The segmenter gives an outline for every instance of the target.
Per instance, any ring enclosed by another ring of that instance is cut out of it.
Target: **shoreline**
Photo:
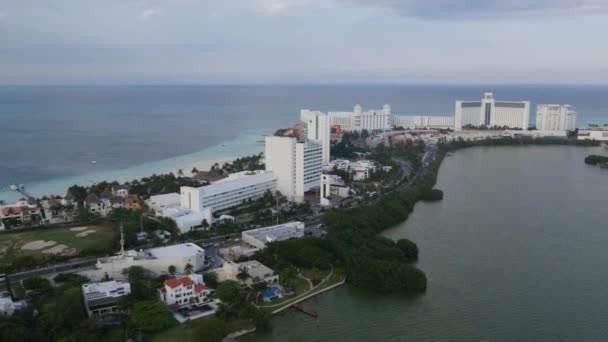
[[[191,176],[191,171],[194,166],[200,171],[206,171],[215,163],[222,164],[247,155],[257,154],[263,151],[263,147],[259,142],[268,130],[245,130],[234,139],[191,153],[136,165],[127,168],[102,170],[67,176],[24,184],[27,192],[36,197],[55,195],[64,196],[68,188],[75,184],[83,186],[87,186],[104,181],[110,182],[114,181],[123,182],[130,181],[155,174],[166,174],[172,172],[176,174],[180,168],[185,176]],[[10,184],[0,184],[0,200],[8,202],[15,201],[23,196],[14,192],[9,189]]]

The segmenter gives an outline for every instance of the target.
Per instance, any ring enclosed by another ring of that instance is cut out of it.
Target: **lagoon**
[[[440,170],[437,187],[444,191],[444,200],[436,203],[418,203],[408,221],[385,232],[386,236],[395,239],[408,238],[416,242],[420,249],[419,267],[425,271],[429,280],[427,293],[414,297],[372,294],[347,285],[307,301],[305,305],[315,309],[320,315],[316,320],[291,311],[273,320],[274,332],[264,335],[258,334],[247,337],[245,341],[570,341],[603,341],[608,334],[605,318],[608,314],[608,220],[608,170],[584,164],[585,155],[595,153],[606,154],[604,149],[560,146],[528,146],[523,147],[478,147],[459,151],[446,158]]]

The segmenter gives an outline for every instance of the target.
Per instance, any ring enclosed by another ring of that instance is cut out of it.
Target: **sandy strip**
[[[32,241],[21,246],[22,251],[23,250],[38,250],[53,246],[57,244],[57,242],[53,241],[35,240],[37,241]]]
[[[205,160],[189,163],[178,168],[171,170],[177,176],[179,170],[182,170],[184,176],[193,176],[192,169],[196,167],[198,171],[209,171],[212,166],[216,163],[221,167],[225,162],[231,162],[240,157],[229,157],[225,158],[212,160]]]
[[[88,227],[73,227],[75,228],[70,228],[70,231],[84,231],[88,229]]]
[[[76,233],[76,237],[84,237],[88,236],[88,235],[93,233],[97,231],[93,230],[88,230],[86,231],[81,232],[77,234]]]

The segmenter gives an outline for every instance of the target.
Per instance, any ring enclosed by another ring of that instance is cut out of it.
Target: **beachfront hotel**
[[[475,127],[485,126],[486,127],[504,127],[528,130],[529,126],[530,101],[497,101],[494,97],[494,93],[486,92],[480,101],[465,101],[457,100],[455,106],[454,129],[459,132],[463,127],[469,125]]]
[[[311,141],[299,142],[296,138],[288,137],[271,136],[265,138],[265,160],[266,170],[273,172],[277,180],[277,188],[284,196],[293,201],[299,202],[303,201],[305,192],[319,186],[323,163],[322,143],[315,141]]]
[[[380,130],[390,130],[392,127],[392,121],[391,106],[387,104],[384,105],[382,109],[375,109],[364,111],[361,106],[356,104],[352,112],[346,112],[342,111],[334,112],[328,112],[331,127],[332,126],[339,126],[341,131],[360,131],[365,130],[369,131]]]
[[[452,129],[454,126],[454,116],[444,116],[422,115],[393,115],[393,126],[398,127],[410,129]]]
[[[323,165],[327,165],[330,160],[330,142],[331,138],[330,129],[330,123],[328,115],[319,111],[311,111],[306,109],[302,109],[300,115],[300,119],[302,128],[301,137],[306,140],[320,142],[322,146],[322,155]]]
[[[576,128],[577,113],[572,106],[568,105],[550,104],[540,104],[537,106],[536,123],[536,129],[544,131],[574,131]]]

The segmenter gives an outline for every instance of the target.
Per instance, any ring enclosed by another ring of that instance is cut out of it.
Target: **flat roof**
[[[198,188],[197,189],[201,197],[207,197],[236,191],[246,187],[254,186],[260,184],[272,181],[276,181],[276,177],[273,172],[260,171],[250,175],[241,172],[237,177],[231,178],[226,178],[212,184]]]
[[[184,243],[186,244],[181,244],[155,248],[149,249],[148,252],[153,256],[160,259],[165,258],[186,257],[195,256],[199,253],[204,253],[204,249],[197,245],[193,243]]]
[[[296,237],[302,237],[304,233],[304,223],[297,221],[293,221],[295,222],[291,222],[273,226],[259,228],[251,230],[245,231],[242,233],[253,237],[258,240],[267,242],[274,241],[281,241]]]

